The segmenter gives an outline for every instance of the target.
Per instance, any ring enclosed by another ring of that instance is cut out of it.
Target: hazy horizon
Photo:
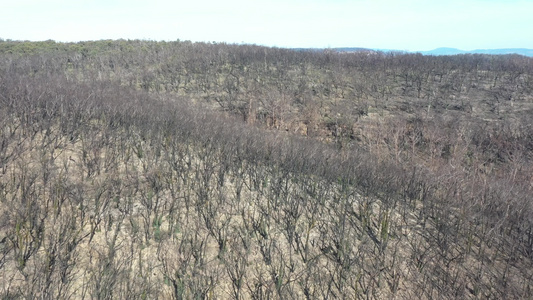
[[[430,1],[418,0],[398,1],[384,0],[328,1],[322,0],[302,1],[253,1],[232,0],[225,2],[211,0],[191,2],[160,0],[150,1],[74,1],[59,0],[45,1],[23,0],[3,4],[0,37],[4,39],[37,41],[49,39],[62,42],[109,39],[184,40],[212,42],[242,43],[291,48],[324,48],[355,47],[412,51],[425,51],[446,47],[464,50],[510,48],[533,48],[533,19],[529,15],[533,8],[533,1],[515,0],[508,1],[498,0]]]

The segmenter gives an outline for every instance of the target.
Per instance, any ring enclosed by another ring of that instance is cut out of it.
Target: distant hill
[[[533,57],[533,49],[519,48],[490,49],[479,49],[468,51],[458,49],[454,48],[449,48],[443,47],[432,50],[428,51],[418,51],[425,55],[445,55],[468,54],[487,54],[498,55],[513,54],[517,54],[526,56]]]
[[[478,49],[469,51],[453,48],[443,47],[428,51],[411,51],[388,49],[375,49],[356,47],[340,47],[338,48],[330,48],[326,49],[322,48],[300,48],[294,49],[300,51],[321,51],[328,50],[340,52],[392,52],[415,53],[420,53],[424,55],[433,55],[437,56],[444,55],[471,54],[487,54],[496,55],[517,54],[526,56],[533,57],[533,49],[519,48],[490,49]]]

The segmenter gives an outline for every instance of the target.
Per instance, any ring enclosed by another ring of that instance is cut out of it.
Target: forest
[[[533,297],[533,58],[517,55],[482,55],[424,56],[420,54],[364,51],[343,54],[332,50],[308,51],[247,45],[182,41],[106,40],[71,43],[0,40],[0,298],[5,299],[485,299],[521,299]]]

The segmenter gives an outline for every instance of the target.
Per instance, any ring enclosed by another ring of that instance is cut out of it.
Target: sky
[[[442,47],[451,47],[465,50],[507,48],[533,48],[533,0],[321,0],[275,0],[271,1],[237,0],[67,0],[0,0],[0,38],[15,40],[51,40],[67,42],[108,39],[183,40],[211,42],[241,43],[280,47],[299,48],[358,47],[412,51],[424,51]]]

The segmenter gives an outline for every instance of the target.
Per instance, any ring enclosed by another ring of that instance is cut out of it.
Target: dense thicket
[[[526,57],[471,55],[436,57],[397,53],[362,53],[304,52],[255,46],[180,42],[104,41],[66,44],[49,41],[40,43],[0,41],[0,292],[4,298],[255,298],[526,298],[531,296],[533,247],[532,168],[532,113],[533,61]]]

